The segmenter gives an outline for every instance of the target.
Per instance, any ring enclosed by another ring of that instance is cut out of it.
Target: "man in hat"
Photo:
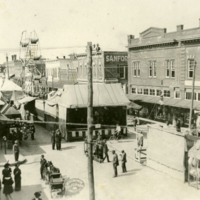
[[[44,155],[41,155],[40,165],[40,169],[41,179],[44,179],[43,174],[43,172],[46,166],[47,161],[46,160],[44,157]]]
[[[120,151],[122,152],[121,157],[122,167],[122,171],[123,173],[127,172],[126,165],[127,160],[125,151],[124,150]]]
[[[103,151],[104,149],[104,153],[105,157],[104,155],[104,161],[107,157],[107,162],[111,162],[109,160],[108,150],[109,151],[106,141],[107,140],[104,140]]]
[[[113,178],[118,176],[117,167],[119,165],[118,156],[115,151],[115,150],[112,151],[113,157],[113,164],[114,174]]]
[[[41,192],[36,192],[35,191],[33,200],[42,200],[41,197]]]
[[[13,149],[15,162],[17,162],[19,157],[19,147],[18,142],[19,141],[15,140],[15,144],[13,145]]]

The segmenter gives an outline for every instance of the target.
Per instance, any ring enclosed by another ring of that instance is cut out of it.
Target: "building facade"
[[[53,60],[47,60],[45,61],[46,69],[46,75],[49,87],[56,88],[61,88],[66,84],[72,84],[77,82],[77,69],[78,68],[74,67],[73,62],[72,60],[64,57],[62,58],[58,58],[57,56],[57,59]]]
[[[183,25],[178,25],[176,31],[167,33],[166,28],[155,28],[151,27],[140,34],[139,38],[135,38],[132,34],[128,36],[128,93],[129,99],[139,103],[144,106],[140,114],[145,117],[162,121],[170,121],[174,123],[178,117],[181,121],[182,125],[187,125],[189,118],[189,112],[192,96],[192,83],[195,69],[194,110],[200,110],[200,66],[200,40],[200,26],[195,28],[184,30]]]
[[[127,52],[107,51],[101,51],[92,55],[92,63],[93,69],[92,67],[93,73],[93,82],[100,83],[121,83],[122,87],[126,93],[127,87],[127,82],[128,76],[127,72],[128,60]],[[78,75],[77,73],[77,81],[80,83],[86,83],[88,79],[87,68],[87,55],[85,54],[78,54],[76,57]]]

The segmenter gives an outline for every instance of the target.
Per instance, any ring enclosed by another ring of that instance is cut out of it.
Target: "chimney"
[[[128,35],[128,40],[134,39],[134,35]]]
[[[177,32],[178,32],[182,31],[184,26],[182,25],[177,25]]]
[[[12,57],[12,61],[16,61],[17,59],[17,55],[15,54],[10,57]]]

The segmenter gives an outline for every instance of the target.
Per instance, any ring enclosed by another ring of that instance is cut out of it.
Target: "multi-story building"
[[[76,83],[77,79],[77,69],[78,68],[74,67],[72,60],[64,57],[62,58],[58,58],[57,56],[57,59],[53,60],[47,60],[45,61],[46,67],[46,72],[47,80],[49,87],[58,88],[64,87],[62,86],[65,84],[71,84]]]
[[[127,52],[109,51],[99,51],[101,52],[93,53],[92,57],[93,73],[93,82],[104,83],[121,83],[124,90],[126,93],[127,83],[127,67],[128,65]],[[87,56],[84,52],[84,54],[78,54],[77,53],[76,58],[78,73],[77,81],[80,83],[85,83],[88,81],[87,66]]]
[[[141,113],[141,115],[152,119],[156,119],[164,121],[175,121],[175,119],[179,118],[183,124],[188,124],[189,114],[192,96],[192,87],[193,77],[195,73],[194,107],[193,108],[197,110],[200,109],[200,26],[195,28],[188,29],[184,29],[182,25],[178,25],[176,32],[167,32],[167,29],[163,28],[156,28],[152,27],[139,34],[139,38],[136,38],[132,35],[128,35],[128,93],[129,99],[139,103],[143,106]]]

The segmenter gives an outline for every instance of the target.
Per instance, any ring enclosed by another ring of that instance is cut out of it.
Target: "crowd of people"
[[[22,141],[23,140],[27,140],[29,135],[30,135],[30,137],[33,141],[35,138],[35,127],[33,123],[29,123],[25,122],[26,123],[20,122],[16,122],[14,123],[9,126],[9,130],[7,135],[4,135],[4,139],[6,136],[6,140],[12,141],[13,145],[17,139],[18,140],[20,145]]]
[[[101,163],[104,162],[105,159],[107,159],[107,162],[110,162],[109,153],[109,149],[107,143],[108,142],[104,139],[103,141],[101,134],[100,136],[100,133],[95,141],[93,141],[93,150],[94,148],[93,154],[93,158]],[[118,171],[117,167],[119,166],[119,159],[117,154],[115,150],[112,150],[113,158],[113,162],[114,176],[112,177],[117,177],[118,175]],[[122,173],[126,173],[127,171],[126,166],[127,158],[126,153],[123,149],[120,154],[121,160]],[[88,151],[87,138],[85,140],[85,151],[86,155],[88,155]]]

